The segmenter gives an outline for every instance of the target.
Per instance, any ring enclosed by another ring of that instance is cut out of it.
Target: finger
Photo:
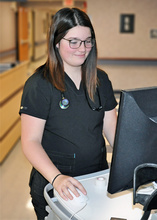
[[[79,194],[74,186],[72,186],[70,190],[69,188],[65,190],[64,190],[63,194],[65,194],[63,195],[67,197],[65,198],[72,200],[74,198],[74,194],[76,197],[79,197]],[[72,189],[72,190],[71,191],[71,189]]]
[[[67,202],[68,198],[65,194],[65,193],[61,191],[59,192],[58,192],[61,197],[65,200],[66,200]]]
[[[87,193],[86,189],[84,187],[79,181],[74,178],[73,177],[70,181],[75,188],[75,189],[72,187],[72,190],[74,190],[73,193],[77,196],[78,195],[78,191],[76,189],[77,188],[84,194],[86,195]]]
[[[76,196],[79,196],[79,193],[77,192],[76,189],[73,185],[69,180],[69,178],[67,178],[66,181],[64,179],[64,184],[62,184],[62,186],[57,190],[58,192],[62,197],[62,198],[66,199],[64,198],[72,200],[73,199],[73,195],[69,192],[71,191],[74,192],[72,191],[76,191],[75,193],[76,193]]]
[[[68,199],[72,200],[73,198],[73,197],[69,191],[68,189],[70,189],[73,194],[77,197],[79,196],[79,193],[76,188],[78,188],[82,193],[86,195],[87,193],[85,189],[81,183],[79,181],[72,177],[61,175],[63,176],[59,176],[59,178],[55,182],[54,186],[55,188],[63,199],[68,200]]]
[[[62,198],[66,198],[65,197],[68,199],[72,200],[74,195],[77,197],[81,196],[80,195],[78,191],[75,186],[71,183],[70,179],[68,179],[68,182],[67,180],[65,185],[62,185],[62,187],[60,191],[61,191]]]
[[[68,185],[68,188],[70,190],[68,190],[70,194],[71,192],[77,197],[81,196],[80,195],[76,187],[70,182]]]
[[[58,190],[58,192],[62,198],[66,200],[67,202],[68,199],[72,200],[73,198],[73,197],[70,193],[67,187],[66,186],[62,186],[62,188]]]

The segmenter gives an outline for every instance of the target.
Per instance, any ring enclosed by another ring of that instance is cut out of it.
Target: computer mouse
[[[54,195],[58,200],[63,207],[65,208],[72,214],[78,213],[80,211],[87,205],[88,198],[86,194],[85,196],[78,188],[77,190],[80,195],[81,196],[77,197],[69,190],[69,191],[73,197],[73,199],[72,200],[68,199],[67,201],[63,199],[55,189],[54,190]]]

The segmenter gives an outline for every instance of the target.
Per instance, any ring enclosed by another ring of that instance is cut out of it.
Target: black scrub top
[[[69,100],[69,107],[66,109],[60,109],[59,103],[62,97],[61,92],[58,90],[49,82],[43,77],[43,66],[27,80],[24,89],[21,103],[20,114],[22,113],[46,120],[46,122],[42,140],[42,145],[45,150],[52,161],[61,172],[67,175],[76,176],[99,171],[108,168],[106,157],[106,150],[104,138],[102,133],[103,125],[103,119],[106,111],[112,110],[116,107],[117,103],[114,96],[111,83],[106,73],[98,68],[97,72],[99,82],[98,91],[100,92],[95,95],[95,104],[90,100],[86,92],[82,83],[80,85],[80,89],[78,90],[73,82],[66,73],[65,76],[66,91],[64,93],[65,98]],[[93,111],[91,107],[99,107],[101,104],[103,108],[99,111]]]

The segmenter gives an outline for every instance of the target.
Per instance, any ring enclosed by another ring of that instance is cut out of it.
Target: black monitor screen
[[[157,87],[153,87],[147,88],[122,91],[121,93],[119,106],[118,119],[113,150],[113,154],[111,163],[109,179],[108,188],[108,192],[112,194],[118,192],[128,189],[133,188],[133,177],[134,169],[139,165],[145,163],[153,163],[157,164]]]

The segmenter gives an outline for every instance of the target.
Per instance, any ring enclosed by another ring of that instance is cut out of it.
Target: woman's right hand
[[[70,193],[68,189],[69,189],[73,192],[76,197],[80,196],[79,195],[78,191],[75,189],[77,188],[84,194],[86,195],[87,193],[85,189],[81,183],[79,181],[72,177],[61,174],[61,175],[58,176],[55,180],[53,184],[53,186],[55,189],[60,195],[64,200],[68,200],[68,199],[72,200],[73,198],[73,197]]]

